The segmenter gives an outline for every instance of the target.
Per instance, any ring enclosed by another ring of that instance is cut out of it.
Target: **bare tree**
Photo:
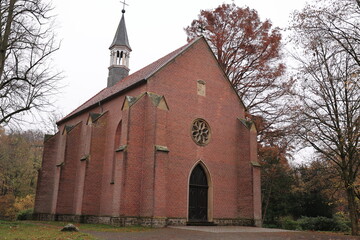
[[[54,71],[51,62],[53,53],[59,49],[59,45],[56,43],[53,31],[53,16],[50,15],[52,9],[51,5],[43,0],[8,0],[6,1],[0,1],[0,125],[8,124],[10,122],[15,122],[20,120],[21,113],[28,112],[32,112],[32,110],[44,110],[47,106],[51,105],[50,96],[54,94],[57,81],[61,78],[59,73]]]
[[[344,189],[347,195],[347,200],[353,236],[358,234],[358,210],[357,201],[360,197],[357,184],[360,164],[360,83],[359,77],[360,69],[358,58],[358,40],[356,36],[360,33],[357,28],[346,29],[346,26],[356,26],[360,20],[360,15],[355,10],[359,7],[354,0],[340,1],[347,8],[349,16],[344,12],[339,10],[340,5],[338,1],[328,1],[321,5],[309,5],[301,12],[296,13],[293,20],[294,38],[297,46],[301,47],[301,53],[296,58],[300,64],[298,75],[299,84],[297,94],[297,119],[298,135],[307,143],[316,149],[327,161],[331,161],[342,181]],[[353,11],[349,11],[351,5]],[[336,8],[340,11],[336,14]]]
[[[52,135],[56,134],[59,131],[58,126],[56,123],[60,120],[65,116],[62,112],[57,109],[48,113],[46,117],[41,123],[42,127],[42,131],[47,134]]]
[[[300,12],[295,12],[293,17],[292,28],[299,30],[304,34],[308,34],[310,35],[316,32],[329,41],[335,42],[337,46],[351,56],[356,63],[356,64],[360,66],[360,25],[359,21],[360,17],[360,0],[344,0],[340,1],[330,0],[313,0],[313,5],[309,4]]]

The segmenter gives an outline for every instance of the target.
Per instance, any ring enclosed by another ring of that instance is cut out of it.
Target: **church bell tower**
[[[128,38],[127,33],[124,16],[125,10],[124,8],[122,11],[122,16],[112,43],[110,47],[109,46],[110,52],[110,62],[108,79],[107,83],[107,87],[111,87],[124,78],[128,76],[129,72],[129,60],[131,49]]]

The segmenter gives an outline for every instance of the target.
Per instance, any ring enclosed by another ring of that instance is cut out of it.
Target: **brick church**
[[[245,118],[245,107],[219,64],[207,42],[202,36],[163,57],[129,76],[129,57],[131,50],[127,34],[123,9],[122,17],[110,49],[111,62],[109,68],[107,87],[94,96],[58,122],[59,133],[45,138],[42,167],[39,173],[35,204],[34,217],[40,220],[50,220],[113,224],[119,226],[137,225],[160,226],[193,224],[202,225],[252,225],[259,226],[261,222],[260,168],[257,159],[256,127]]]

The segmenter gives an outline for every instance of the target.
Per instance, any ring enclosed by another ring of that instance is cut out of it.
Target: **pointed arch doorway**
[[[209,177],[206,170],[202,164],[198,163],[193,169],[190,176],[189,185],[188,219],[189,223],[204,223],[208,222],[211,218],[211,212],[209,211],[210,193],[209,195],[210,190]]]

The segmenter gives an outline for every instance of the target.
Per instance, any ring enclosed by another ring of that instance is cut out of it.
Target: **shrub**
[[[345,232],[349,230],[349,228],[346,224],[345,221],[343,221],[338,218],[334,217],[335,218],[317,217],[302,217],[298,220],[299,226],[300,224],[301,229],[305,230],[324,231],[341,231]]]
[[[17,220],[30,220],[33,212],[33,211],[32,207],[31,209],[28,209],[20,211],[17,215]]]
[[[338,213],[334,215],[334,218],[337,223],[337,229],[335,231],[345,232],[349,232],[351,229],[351,223],[349,219],[344,216],[344,214]]]
[[[16,197],[12,194],[8,194],[4,196],[0,196],[0,219],[7,220],[13,220],[17,219],[21,220],[25,220],[27,219],[27,215],[32,214],[34,203],[34,195],[28,195],[24,197]]]
[[[17,197],[15,201],[14,206],[17,211],[17,212],[21,212],[21,211],[30,209],[34,207],[34,202],[35,198],[34,195],[28,195],[24,197]]]
[[[0,219],[7,220],[15,220],[16,214],[16,210],[14,207],[15,200],[15,196],[12,194],[8,194],[4,196],[0,196]]]
[[[293,230],[300,230],[300,226],[298,222],[294,220],[291,216],[284,216],[286,217],[281,217],[279,220],[279,224],[282,229]]]

